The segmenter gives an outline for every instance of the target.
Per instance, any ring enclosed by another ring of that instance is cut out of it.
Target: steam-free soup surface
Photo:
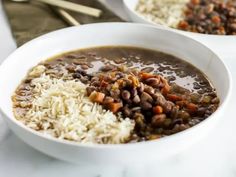
[[[142,141],[156,139],[182,131],[195,125],[207,118],[217,109],[219,102],[215,89],[204,73],[189,63],[174,56],[157,51],[134,47],[115,46],[84,49],[70,52],[59,55],[44,61],[37,65],[44,68],[42,73],[34,75],[29,74],[18,88],[13,96],[14,112],[18,120],[22,119],[32,107],[32,101],[34,98],[34,86],[32,82],[43,74],[52,78],[67,80],[72,80],[82,82],[86,88],[85,96],[92,102],[101,105],[104,110],[108,110],[117,116],[117,121],[125,120],[130,120],[130,135],[127,134],[126,138],[121,138],[120,143]],[[35,125],[37,130],[42,131],[42,125]],[[29,104],[25,107],[21,105],[22,100]],[[105,139],[99,143],[113,143]],[[50,125],[47,129],[55,129],[55,125]],[[73,138],[63,138],[75,141]],[[60,137],[57,133],[54,137]]]
[[[168,78],[170,82],[174,82],[173,81],[179,85],[199,93],[209,92],[214,90],[204,73],[189,63],[188,63],[183,60],[171,55],[161,52],[142,48],[130,47],[117,47],[105,47],[91,48],[75,51],[54,57],[46,62],[53,65],[63,60],[63,62],[72,63],[79,59],[80,61],[85,60],[94,66],[86,71],[90,73],[96,72],[103,66],[107,63],[110,63],[115,65],[124,64],[130,67],[137,67],[145,71],[145,69]]]

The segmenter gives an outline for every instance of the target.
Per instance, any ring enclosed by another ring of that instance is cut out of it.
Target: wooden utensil
[[[70,25],[75,26],[79,26],[80,24],[75,18],[66,11],[60,8],[55,7],[51,8],[59,15],[64,19],[62,20],[64,20]]]
[[[99,17],[101,15],[102,11],[99,9],[94,8],[78,4],[62,0],[33,0],[36,1],[41,2],[47,4],[58,7],[60,8],[69,10],[81,13],[92,16],[97,17]],[[27,2],[30,0],[12,0],[10,1],[19,2]]]

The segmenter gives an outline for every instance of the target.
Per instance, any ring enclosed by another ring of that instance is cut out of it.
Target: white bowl
[[[136,11],[135,9],[137,5],[139,0],[123,0],[123,5],[125,10],[132,21],[138,23],[149,24],[155,26],[155,27],[172,31],[177,32],[195,39],[207,45],[217,52],[219,54],[225,57],[231,56],[235,54],[234,53],[236,42],[236,35],[219,35],[205,34],[190,32],[185,31],[172,28],[157,24],[148,20]]]
[[[213,39],[217,38],[220,40],[224,39],[228,40],[231,39],[235,41],[235,35],[221,35],[205,34],[190,32],[185,31],[172,28],[159,24],[158,24],[146,19],[145,17],[138,13],[135,9],[139,1],[140,0],[123,0],[124,7],[127,13],[133,22],[141,23],[153,25],[159,28],[166,29],[174,31],[185,34],[186,35],[192,35],[198,37],[206,37],[210,39]]]
[[[227,103],[231,88],[231,81],[229,73],[225,65],[220,58],[204,45],[192,39],[177,33],[160,29],[147,25],[123,23],[102,23],[96,24],[84,25],[80,27],[73,27],[60,30],[44,35],[27,43],[12,53],[3,63],[0,68],[0,106],[2,114],[12,131],[24,141],[28,144],[42,152],[51,156],[68,161],[78,163],[101,164],[108,164],[112,165],[117,164],[133,164],[141,162],[144,163],[163,158],[180,152],[207,134],[214,127],[218,120],[225,119],[222,114]],[[157,140],[131,144],[109,145],[86,145],[48,137],[28,128],[14,118],[12,110],[12,104],[11,97],[14,91],[21,81],[26,75],[28,70],[42,60],[63,52],[77,49],[98,46],[105,46],[109,45],[118,45],[135,46],[153,49],[169,53],[191,63],[207,75],[216,88],[221,101],[220,107],[210,117],[194,127],[179,133]]]

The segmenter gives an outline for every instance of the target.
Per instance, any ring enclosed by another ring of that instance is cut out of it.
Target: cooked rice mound
[[[186,4],[190,1],[188,0],[139,0],[136,9],[136,11],[143,16],[148,20],[157,24],[159,24],[171,27],[177,27],[178,23],[184,18],[184,9],[186,8]]]
[[[85,85],[79,81],[71,80],[56,79],[44,74],[40,74],[42,75],[32,80],[31,82],[34,87],[33,91],[34,95],[31,108],[27,111],[25,115],[21,117],[16,117],[26,125],[31,128],[41,132],[46,135],[59,138],[60,139],[65,139],[82,143],[116,144],[126,142],[129,138],[134,128],[134,122],[128,118],[124,119],[119,116],[121,115],[115,116],[112,112],[105,110],[99,105],[90,101],[88,97],[85,95],[86,91],[86,85]]]

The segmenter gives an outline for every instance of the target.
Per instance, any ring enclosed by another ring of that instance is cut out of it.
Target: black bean
[[[142,69],[141,70],[141,71],[149,73],[153,71],[155,69],[152,67],[146,67]]]
[[[89,83],[88,82],[88,77],[84,76],[80,78],[80,81],[85,84]]]
[[[93,68],[95,66],[91,63],[88,63],[89,68]]]
[[[169,128],[172,122],[172,120],[168,118],[167,117],[164,121],[163,125],[165,128]]]
[[[172,109],[172,107],[175,105],[172,103],[173,102],[167,101],[163,104],[165,105],[161,105],[163,108],[165,113],[169,113]]]
[[[122,88],[124,88],[129,86],[133,83],[128,79],[123,79],[122,85],[119,86]],[[116,81],[118,78],[115,78]]]
[[[178,124],[182,124],[183,122],[184,121],[180,118],[176,119],[174,119],[172,123],[174,125]]]
[[[153,99],[148,93],[144,92],[141,94],[141,102],[152,102],[153,100]]]
[[[186,121],[190,118],[190,114],[187,112],[183,110],[182,110],[178,112],[178,118],[180,118],[184,121]]]
[[[193,126],[201,122],[199,118],[194,118],[190,120],[189,123],[190,126]]]
[[[65,56],[65,57],[69,59],[73,59],[77,58],[77,55],[75,54],[69,54]]]
[[[127,100],[124,101],[129,105],[133,105],[131,104],[133,103],[131,99],[129,99]]]
[[[198,83],[194,82],[196,83],[193,83],[193,88],[197,90],[201,88],[201,87]]]
[[[81,64],[81,69],[85,70],[89,69],[89,66],[85,64],[83,64],[82,66]]]
[[[138,93],[136,88],[132,88],[130,92],[131,92],[132,97],[135,97]]]
[[[124,100],[126,100],[130,99],[131,94],[130,93],[129,91],[125,90],[123,91],[122,91],[121,95]]]
[[[110,93],[113,98],[119,98],[120,94],[120,90],[118,89],[114,89],[116,90],[111,90]]]
[[[102,67],[101,68],[100,70],[104,72],[110,71],[114,69],[116,67],[112,65],[106,65]]]
[[[212,99],[211,102],[211,103],[215,104],[219,104],[220,101],[218,97],[216,97]]]
[[[141,94],[144,90],[144,85],[141,81],[139,88],[138,86],[138,90]]]
[[[188,126],[184,124],[180,124],[179,129],[181,131],[185,130],[190,127],[188,127]]]
[[[92,77],[91,82],[98,81],[99,81],[99,78],[95,76],[96,77]]]
[[[87,65],[89,63],[85,60],[79,60],[75,59],[77,60],[73,60],[73,64],[78,65]]]
[[[192,93],[190,96],[192,104],[193,103],[199,103],[201,98],[201,95],[200,95],[196,93]]]
[[[139,95],[137,95],[133,98],[133,102],[136,104],[140,103],[140,99]]]
[[[127,107],[124,107],[123,112],[125,116],[130,117],[132,115],[132,111]]]
[[[118,59],[114,59],[114,62],[117,64],[121,64],[125,62],[125,59],[123,58],[116,58]]]
[[[180,125],[179,124],[175,124],[172,130],[174,134],[175,133],[176,133],[180,131],[180,127],[179,129]]]
[[[140,105],[143,110],[148,110],[152,108],[152,104],[148,103],[150,102],[145,101],[141,101],[141,104]]]
[[[229,28],[234,31],[236,31],[236,23],[232,23],[234,24],[229,24]]]
[[[76,66],[74,65],[70,65],[66,66],[66,69],[70,72],[75,72],[76,68]]]
[[[173,134],[173,131],[168,129],[166,130],[165,130],[162,132],[166,135],[170,135]]]
[[[156,78],[150,78],[144,81],[149,85],[153,87],[158,87],[159,86],[160,80]]]
[[[91,85],[96,87],[100,86],[101,82],[100,84],[100,81],[95,81],[91,82]]]
[[[214,98],[215,97],[217,97],[217,95],[214,91],[206,94]]]
[[[203,86],[208,84],[208,82],[203,78],[201,78],[205,80],[200,80],[199,84]]]
[[[149,86],[145,85],[144,87],[144,91],[148,93],[149,94],[154,94],[155,92],[154,88],[153,88]]]
[[[75,73],[78,73],[82,75],[83,76],[87,75],[86,71],[79,69],[75,71],[77,72]]]
[[[28,84],[31,83],[32,79],[30,78],[28,78],[24,80],[24,83]]]
[[[125,76],[125,74],[121,72],[117,72],[116,75],[117,80],[118,79],[126,77]]]
[[[199,109],[198,107],[197,114],[197,115],[202,117],[202,115],[203,117],[206,111],[206,108],[204,107],[200,107]]]
[[[112,85],[109,85],[109,83],[106,87],[106,89],[107,91],[112,89]]]
[[[136,128],[140,129],[144,129],[145,127],[145,120],[143,114],[139,113],[135,113],[133,117],[134,121],[135,119],[136,125],[135,124]]]
[[[163,105],[165,104],[166,100],[164,97],[162,97],[164,96],[159,93],[155,93],[153,96],[153,97],[155,100],[155,104],[158,105],[164,106]]]
[[[196,92],[199,94],[204,94],[205,92],[205,91],[201,89]]]
[[[172,82],[170,81],[175,81],[176,79],[176,77],[174,76],[168,76],[167,80],[168,78],[168,81]]]
[[[72,77],[73,75],[73,78],[81,79],[79,78],[83,77],[81,74],[76,72],[77,73],[73,73]]]
[[[170,116],[173,120],[174,119],[177,118],[179,110],[179,107],[175,106],[174,105],[171,111]]]
[[[123,104],[123,101],[118,97],[113,97],[114,101],[115,102],[119,102]]]
[[[152,126],[157,127],[158,127],[162,126],[165,121],[166,117],[166,115],[164,114],[159,114],[157,115],[156,115],[152,117],[152,121],[151,122]]]

